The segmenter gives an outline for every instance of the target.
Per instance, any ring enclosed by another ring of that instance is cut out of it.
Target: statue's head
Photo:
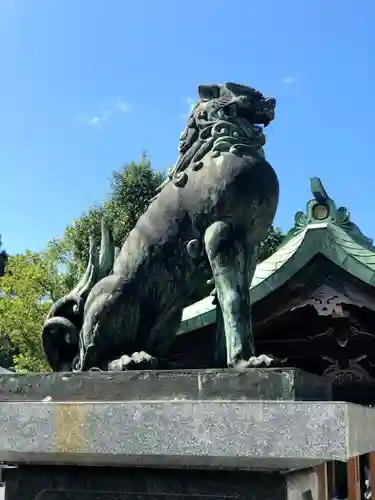
[[[274,98],[264,96],[258,90],[245,86],[229,82],[224,84],[202,85],[198,87],[199,99],[191,113],[187,126],[181,136],[180,147],[181,161],[185,162],[184,155],[197,143],[204,141],[210,142],[205,151],[214,147],[214,142],[218,139],[220,143],[219,149],[224,151],[233,144],[238,143],[263,153],[262,148],[266,142],[263,129],[274,119],[276,102]],[[191,160],[190,153],[187,160]]]
[[[275,116],[276,99],[270,97],[266,97],[260,92],[250,87],[230,82],[222,84],[199,85],[198,90],[199,99],[190,114],[186,127],[180,137],[179,151],[180,155],[174,167],[170,170],[168,179],[160,186],[159,191],[173,178],[177,181],[177,177],[191,164],[197,163],[206,155],[210,153],[218,154],[227,152],[238,155],[257,153],[264,157],[263,147],[265,143],[264,127],[268,126]]]
[[[238,84],[229,82],[221,85],[199,85],[198,90],[200,99],[195,110],[197,118],[204,118],[210,120],[230,119],[235,117],[242,118],[252,124],[266,126],[274,119],[276,102],[274,98],[267,97],[263,96],[260,92],[252,88]]]

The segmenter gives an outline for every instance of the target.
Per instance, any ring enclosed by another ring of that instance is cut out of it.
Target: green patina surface
[[[343,207],[337,208],[334,202],[328,195],[319,178],[311,178],[311,187],[314,198],[307,203],[306,212],[298,212],[295,216],[295,225],[289,232],[284,242],[274,254],[257,266],[251,285],[252,293],[252,303],[256,303],[285,283],[319,253],[324,255],[338,266],[365,283],[375,286],[375,249],[371,239],[367,238],[351,220],[348,210]],[[185,309],[180,329],[181,334],[214,323],[216,319],[216,306],[212,304],[212,297],[209,296]]]

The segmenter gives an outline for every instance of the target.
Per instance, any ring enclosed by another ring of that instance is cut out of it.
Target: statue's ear
[[[202,101],[207,101],[212,99],[217,98],[220,96],[220,87],[217,85],[199,85],[198,88],[198,92],[199,96]]]
[[[225,87],[233,93],[237,95],[241,94],[248,94],[251,89],[248,87],[244,85],[239,84],[232,82],[226,82],[225,85]]]

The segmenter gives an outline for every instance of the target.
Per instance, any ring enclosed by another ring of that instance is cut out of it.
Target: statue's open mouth
[[[249,122],[255,125],[262,125],[266,128],[275,116],[275,108],[276,102],[274,98],[270,98],[252,99],[247,96],[241,96],[236,98],[231,102],[224,106],[222,110],[225,115],[234,117],[235,116],[246,119]]]
[[[262,125],[266,128],[273,119],[274,119],[275,115],[275,107],[276,103],[275,99],[271,98],[267,98],[257,101],[259,102],[244,98],[240,104],[239,102],[238,110],[238,114],[252,123],[256,125]]]
[[[236,116],[245,119],[254,125],[263,125],[265,128],[275,118],[275,112],[276,100],[271,97],[266,97],[260,92],[252,88],[232,82],[227,82],[223,85],[227,90],[229,95],[225,95],[226,104],[223,108],[223,113],[229,116]],[[220,98],[219,101],[224,102]]]

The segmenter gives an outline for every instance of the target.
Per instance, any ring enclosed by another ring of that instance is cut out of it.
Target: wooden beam
[[[336,492],[335,483],[335,463],[333,462],[329,462],[326,464],[327,478],[327,490],[328,500],[330,500],[334,497]]]
[[[369,468],[370,484],[371,490],[374,491],[375,486],[375,452],[372,452],[368,454],[369,462]],[[374,499],[375,492],[374,492],[373,497]]]
[[[329,486],[328,474],[328,470],[327,463],[324,463],[314,468],[316,474],[317,480],[317,488],[318,496],[317,500],[331,500],[332,497],[329,497],[329,491],[331,490],[331,486]]]
[[[361,483],[360,470],[359,457],[354,457],[349,459],[347,465],[347,470],[348,492],[348,500],[361,500]]]

